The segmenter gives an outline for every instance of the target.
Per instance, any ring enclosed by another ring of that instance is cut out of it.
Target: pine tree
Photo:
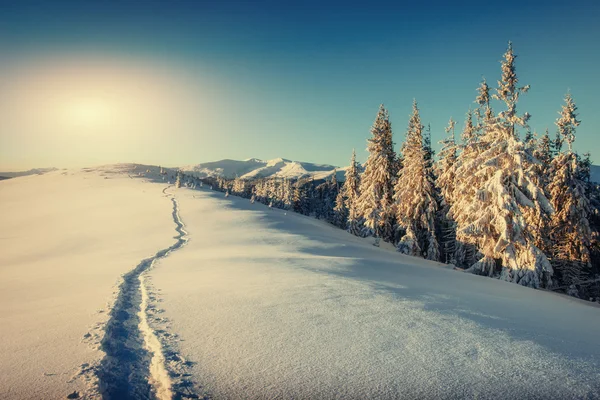
[[[534,155],[540,162],[543,167],[547,167],[548,167],[552,159],[552,148],[551,141],[549,135],[548,129],[546,129],[544,135],[538,140],[537,145],[534,151]],[[546,173],[541,171],[540,170],[540,174],[547,175]],[[544,168],[545,172],[546,168]]]
[[[558,154],[552,162],[551,167],[552,180],[549,186],[552,204],[556,211],[551,220],[552,242],[552,263],[556,271],[560,284],[570,287],[569,294],[577,295],[577,290],[574,285],[580,283],[591,268],[591,254],[590,254],[592,234],[588,217],[592,213],[589,199],[586,193],[586,184],[580,178],[578,158],[572,149],[576,128],[581,122],[577,120],[576,107],[571,95],[567,94],[564,105],[556,122],[560,136],[568,143],[568,151]]]
[[[463,147],[467,147],[471,144],[477,141],[478,130],[482,130],[484,125],[480,125],[477,127],[474,126],[473,121],[473,113],[471,109],[469,109],[465,122],[465,126],[461,135],[461,140],[463,144]]]
[[[490,89],[485,79],[483,79],[480,85],[477,90],[478,94],[476,98],[476,103],[478,104],[478,108],[476,109],[477,121],[477,126],[476,131],[480,133],[485,125],[489,124],[493,121],[494,115],[490,103],[491,96],[490,95]],[[471,115],[471,126],[472,124],[472,114],[470,111]]]
[[[591,266],[590,252],[592,233],[587,216],[591,214],[590,204],[586,195],[585,184],[577,178],[577,160],[574,152],[566,152],[558,155],[552,162],[552,169],[553,179],[549,186],[553,206],[557,209],[551,221],[551,227],[553,244],[552,249],[552,263],[557,273],[560,285],[570,286],[581,282]]]
[[[496,272],[496,260],[500,260],[502,264],[501,278],[510,281],[533,287],[546,286],[551,283],[552,269],[544,254],[534,243],[535,232],[533,227],[526,221],[542,213],[550,214],[552,209],[542,191],[534,182],[533,173],[528,169],[525,161],[528,156],[521,141],[514,137],[512,128],[497,123],[480,139],[487,150],[479,154],[474,159],[462,159],[462,153],[458,161],[456,193],[460,194],[451,208],[451,215],[457,222],[457,239],[477,246],[484,258],[470,267],[472,272],[493,276]]]
[[[350,165],[346,171],[344,184],[342,190],[345,197],[345,207],[348,211],[347,225],[346,229],[352,234],[358,236],[362,236],[362,219],[358,207],[360,180],[358,166],[354,149],[353,151]]]
[[[482,135],[477,142],[467,146],[457,159],[455,199],[450,209],[450,215],[457,223],[457,240],[475,245],[483,257],[468,268],[471,272],[493,276],[509,281],[532,287],[549,286],[552,282],[552,267],[545,255],[535,244],[537,236],[534,222],[539,221],[541,215],[552,213],[552,208],[543,191],[535,184],[538,180],[530,167],[535,162],[515,133],[515,125],[525,126],[530,114],[518,117],[516,110],[519,95],[527,91],[528,87],[518,88],[514,62],[515,58],[510,42],[502,64],[502,77],[495,97],[505,102],[507,109],[496,118],[492,118],[485,124]],[[501,266],[501,272],[496,271]]]
[[[427,159],[426,151],[423,145],[423,129],[416,100],[413,103],[413,113],[410,119],[403,149],[404,167],[399,173],[395,188],[394,198],[396,202],[396,215],[398,223],[405,229],[406,233],[398,245],[398,251],[415,256],[423,256],[428,259],[438,261],[440,256],[435,224],[437,209],[433,183],[430,178],[430,172],[431,166]]]
[[[348,214],[348,210],[345,203],[346,201],[343,190],[340,190],[337,195],[335,202],[334,215],[332,223],[342,229],[346,229],[347,227]]]
[[[568,152],[572,152],[572,145],[575,139],[575,130],[581,124],[576,115],[577,108],[570,93],[567,93],[565,97],[565,105],[561,109],[560,113],[560,118],[557,119],[556,124],[558,128],[558,133],[563,140],[567,142],[568,146]]]
[[[521,94],[527,93],[530,88],[529,85],[518,87],[518,79],[516,73],[515,61],[517,57],[514,53],[512,47],[512,42],[509,41],[507,50],[504,55],[504,59],[501,63],[502,74],[501,78],[498,82],[498,86],[496,93],[493,97],[504,102],[507,109],[499,114],[500,121],[509,128],[513,135],[517,134],[514,126],[526,126],[530,116],[527,112],[522,116],[518,116],[516,107]]]
[[[397,167],[396,158],[393,147],[391,124],[387,110],[381,105],[375,121],[371,129],[371,137],[368,141],[369,156],[365,164],[365,169],[360,182],[360,194],[358,205],[364,224],[366,236],[371,235],[391,242],[394,236],[393,203],[393,172]]]
[[[448,137],[440,142],[442,145],[439,155],[439,159],[437,164],[438,178],[438,182],[444,202],[447,204],[452,202],[452,196],[454,191],[455,179],[455,169],[454,169],[457,157],[457,146],[455,140],[455,129],[456,123],[451,117],[445,131],[448,135]]]
[[[175,183],[175,187],[177,188],[181,188],[181,175],[179,171],[178,170]]]
[[[284,189],[283,196],[283,208],[287,210],[288,210],[292,209],[294,202],[294,189],[290,180],[290,179],[285,178],[284,181],[283,185]]]
[[[457,265],[457,253],[463,254],[462,246],[457,247],[456,236],[456,224],[448,215],[450,207],[453,201],[456,177],[456,162],[458,154],[458,147],[455,141],[455,130],[456,122],[451,118],[445,131],[449,136],[440,142],[442,145],[439,155],[439,159],[436,165],[437,173],[437,185],[440,190],[441,199],[439,212],[440,228],[440,242],[442,253],[443,261]]]

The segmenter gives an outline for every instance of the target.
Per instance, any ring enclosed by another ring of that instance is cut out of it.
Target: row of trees
[[[436,162],[431,145],[430,132],[422,123],[416,100],[399,154],[395,152],[389,112],[381,105],[372,128],[367,148],[370,155],[362,168],[353,155],[342,186],[338,184],[335,173],[330,181],[318,183],[309,178],[295,181],[286,179],[230,180],[220,178],[212,184],[221,190],[268,204],[324,219],[360,237],[374,236],[377,245],[381,240],[395,244],[401,253],[453,264],[469,271],[532,287],[559,289],[580,297],[598,296],[599,249],[598,242],[600,191],[591,183],[589,154],[580,157],[572,148],[579,122],[574,99],[568,93],[556,124],[556,137],[551,140],[548,130],[542,135],[529,131],[530,114],[517,112],[518,99],[529,90],[529,85],[520,87],[515,68],[516,57],[510,42],[502,63],[501,78],[493,91],[484,80],[479,86],[475,109],[468,111],[460,140],[456,139],[456,122],[451,118]],[[493,99],[500,103],[501,111],[497,113],[492,108]]]

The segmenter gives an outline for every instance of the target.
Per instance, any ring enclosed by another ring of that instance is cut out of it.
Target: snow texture
[[[209,190],[169,189],[175,200],[165,196],[166,178],[157,168],[128,164],[76,171],[61,171],[0,181],[0,236],[3,246],[0,261],[0,399],[63,398],[76,392],[86,398],[99,397],[103,383],[95,368],[106,356],[102,344],[110,337],[111,318],[136,309],[138,324],[122,323],[124,338],[139,329],[143,336],[142,347],[126,341],[134,358],[140,357],[147,385],[164,388],[147,393],[150,398],[171,392],[174,398],[201,398],[207,393],[215,398],[494,398],[600,398],[600,308],[577,299],[459,272],[441,264],[399,254],[387,243],[372,247],[372,239],[361,239],[322,221]],[[132,307],[122,307],[124,285],[132,290]],[[188,244],[168,254],[183,236],[183,223]],[[144,357],[143,348],[157,357]],[[140,268],[149,259],[151,268]]]
[[[193,361],[192,374],[216,398],[583,398],[600,397],[600,344],[596,336],[600,329],[600,308],[558,295],[452,270],[441,264],[397,254],[389,243],[383,248],[372,247],[371,240],[358,238],[318,220],[233,197],[224,199],[220,193],[187,190],[178,195],[182,216],[191,239],[186,247],[161,262],[162,266],[151,271],[154,284],[162,289],[164,313],[181,339],[177,346],[185,358]]]

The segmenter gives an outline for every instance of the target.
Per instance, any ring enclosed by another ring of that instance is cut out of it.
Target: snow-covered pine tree
[[[546,129],[544,134],[541,138],[537,140],[536,146],[533,153],[537,160],[540,161],[540,165],[541,167],[539,171],[540,176],[544,177],[548,175],[547,170],[552,160],[552,151],[551,138],[550,140],[548,129]]]
[[[371,129],[371,137],[368,141],[369,156],[365,164],[365,170],[360,181],[360,195],[358,201],[358,205],[365,229],[364,236],[372,235],[387,241],[392,241],[394,237],[393,185],[394,181],[393,174],[397,167],[396,158],[393,148],[392,130],[388,112],[382,104],[379,109],[376,119]]]
[[[335,215],[335,210],[337,199],[340,189],[337,180],[337,172],[334,168],[333,174],[329,182],[326,200],[326,208],[325,215],[326,213],[326,218],[330,223],[334,223]]]
[[[478,94],[475,101],[478,105],[476,110],[477,120],[477,126],[475,130],[476,132],[481,133],[484,126],[490,123],[494,120],[494,116],[492,108],[490,102],[491,97],[490,94],[490,89],[485,79],[483,79],[479,86],[477,90]],[[471,126],[472,124],[472,113],[471,115]]]
[[[445,131],[448,137],[439,142],[442,146],[439,154],[436,166],[438,178],[438,185],[440,189],[443,200],[445,204],[451,203],[454,190],[455,180],[455,171],[454,169],[458,153],[455,138],[455,130],[456,122],[451,117]]]
[[[292,185],[291,180],[285,177],[283,185],[284,189],[283,206],[284,209],[289,210],[293,207],[293,203],[294,189]]]
[[[520,95],[528,92],[530,86],[528,85],[522,87],[518,87],[518,79],[516,72],[515,61],[517,57],[514,53],[512,47],[512,42],[509,41],[507,50],[504,55],[504,59],[501,63],[502,74],[501,78],[498,82],[498,87],[493,97],[504,102],[506,106],[506,110],[501,112],[498,117],[501,123],[508,127],[514,135],[518,135],[515,129],[516,125],[525,126],[530,118],[530,113],[525,113],[521,116],[517,114],[517,105]]]
[[[457,239],[477,246],[484,258],[470,267],[471,272],[493,276],[496,272],[496,260],[500,260],[503,268],[501,275],[502,279],[534,287],[546,286],[551,283],[552,269],[546,257],[534,243],[535,229],[527,220],[536,214],[551,213],[552,209],[542,190],[534,183],[533,173],[528,169],[525,161],[529,156],[525,151],[522,143],[515,137],[512,128],[498,123],[488,128],[488,132],[480,138],[480,143],[487,149],[472,159],[464,159],[461,154],[457,162],[457,181],[455,202],[451,206],[451,216],[457,221]]]
[[[334,214],[332,223],[336,226],[342,229],[347,229],[348,214],[348,210],[345,203],[346,201],[343,190],[339,190],[337,196],[335,200]]]
[[[457,240],[476,245],[483,257],[468,269],[472,272],[492,276],[531,287],[549,286],[552,282],[553,269],[546,256],[535,244],[535,227],[531,222],[540,215],[553,213],[552,206],[536,183],[535,173],[529,167],[533,162],[515,132],[515,125],[525,125],[530,115],[519,116],[515,113],[518,98],[528,87],[518,89],[514,63],[515,57],[510,43],[502,67],[502,78],[499,85],[497,98],[505,102],[508,109],[486,124],[483,135],[479,139],[473,152],[461,152],[457,160],[455,200],[450,209],[450,215],[457,223]],[[498,265],[502,268],[500,274],[496,274]]]
[[[177,188],[181,188],[181,175],[179,171],[178,170],[175,183],[175,187]]]
[[[396,215],[398,223],[403,227],[406,233],[398,245],[398,251],[412,256],[423,256],[428,259],[438,261],[440,256],[435,223],[438,206],[435,197],[435,189],[430,177],[431,164],[427,159],[426,151],[423,145],[423,129],[416,100],[413,103],[413,113],[409,121],[403,153],[404,161],[404,166],[400,172],[395,186],[394,197],[396,204]]]
[[[456,224],[448,215],[453,199],[456,177],[455,169],[458,152],[458,147],[455,140],[455,129],[456,123],[451,117],[448,126],[445,131],[449,136],[440,142],[442,146],[436,166],[437,174],[437,185],[440,191],[441,199],[439,212],[440,228],[440,244],[442,255],[442,261],[457,265],[457,253],[464,253],[462,249],[457,252],[456,231]]]
[[[568,143],[568,152],[573,152],[572,145],[575,139],[575,134],[576,128],[580,125],[580,121],[577,120],[577,108],[570,93],[567,93],[564,100],[566,104],[562,106],[560,113],[560,118],[557,119],[556,124],[558,128],[558,133],[562,139]]]
[[[557,155],[551,163],[551,172],[552,180],[548,187],[551,197],[552,204],[556,210],[551,220],[552,244],[552,262],[560,285],[569,287],[568,293],[572,295],[578,295],[578,290],[575,285],[580,284],[591,269],[591,258],[590,253],[592,234],[588,217],[591,213],[590,201],[586,193],[586,184],[580,178],[578,158],[572,149],[576,128],[581,122],[577,120],[576,107],[571,95],[567,94],[565,98],[565,103],[556,122],[560,136],[568,145],[568,150]]]
[[[543,192],[546,198],[550,198],[548,187],[551,173],[550,168],[550,164],[552,160],[551,142],[547,128],[544,134],[540,139],[534,136],[526,150],[531,157],[527,157],[528,167],[531,171],[534,182]],[[528,223],[532,229],[532,237],[535,245],[547,255],[551,255],[550,228],[550,216],[546,213],[530,213]]]
[[[350,233],[357,236],[361,236],[363,230],[362,227],[362,219],[358,207],[359,206],[358,201],[360,193],[359,189],[360,185],[360,179],[359,175],[358,164],[356,161],[356,156],[354,148],[353,151],[350,165],[346,171],[344,184],[342,190],[345,197],[345,206],[348,211],[347,225],[346,229]]]
[[[304,178],[297,180],[294,186],[293,199],[293,211],[302,214],[306,215],[310,215],[311,211],[311,205],[312,201],[311,197],[311,193],[309,193],[309,187],[311,184],[311,182]]]

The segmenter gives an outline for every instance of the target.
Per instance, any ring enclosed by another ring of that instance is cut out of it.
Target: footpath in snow
[[[442,265],[373,247],[369,242],[313,219],[207,190],[174,190],[190,240],[186,246],[162,261],[149,273],[154,290],[160,290],[161,310],[171,336],[162,340],[190,364],[192,373],[187,379],[202,385],[214,398],[428,398],[432,399],[457,398],[600,398],[600,308],[567,297],[456,271]]]
[[[0,182],[0,342],[0,399],[61,399],[74,392],[83,395],[99,377],[90,368],[105,359],[109,341],[104,332],[111,315],[110,311],[118,298],[120,277],[132,271],[143,260],[175,243],[176,227],[171,212],[174,203],[162,192],[167,184],[149,184],[109,168],[49,172],[45,175],[21,177]]]

